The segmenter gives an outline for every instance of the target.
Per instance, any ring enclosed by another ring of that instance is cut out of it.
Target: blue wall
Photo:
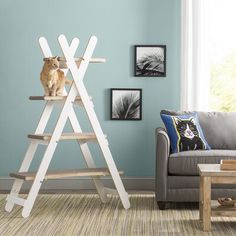
[[[124,170],[127,176],[154,176],[155,164],[155,146],[154,131],[156,127],[161,125],[159,113],[162,108],[179,109],[180,67],[180,0],[102,0],[98,1],[88,0],[71,0],[67,1],[57,0],[52,1],[44,0],[38,1],[34,0],[0,0],[0,72],[1,76],[0,97],[0,106],[1,110],[0,121],[0,176],[7,176],[10,171],[18,170],[26,150],[28,143],[26,135],[34,131],[41,113],[44,106],[42,102],[28,101],[28,95],[41,95],[43,90],[39,81],[39,75],[42,65],[42,55],[37,41],[40,36],[45,36],[48,40],[55,55],[61,54],[57,41],[58,34],[64,33],[70,41],[74,36],[80,38],[79,56],[91,35],[97,35],[98,41],[94,56],[107,58],[107,64],[91,64],[84,80],[88,91],[93,96],[95,109],[104,131],[108,136],[110,145],[115,161],[120,169]],[[133,48],[134,44],[167,44],[167,76],[163,78],[138,78],[133,76]],[[143,121],[109,121],[110,107],[109,88],[143,88]],[[69,168],[84,165],[77,143],[73,142],[60,142],[50,168]],[[92,151],[95,155],[98,166],[103,166],[103,161],[98,147],[92,147]],[[31,169],[35,169],[42,156],[43,147],[41,147]],[[85,115],[80,115],[84,128],[89,131],[88,124],[85,120]],[[56,118],[55,114],[49,126],[50,130]],[[83,109],[79,109],[78,115],[82,113]]]

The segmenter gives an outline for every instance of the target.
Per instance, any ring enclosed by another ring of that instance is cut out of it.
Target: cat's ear
[[[192,118],[194,117],[190,118],[190,122],[192,122],[195,126],[196,124],[196,122],[194,118]]]
[[[55,60],[56,59],[58,62],[59,60],[59,56],[56,56]]]
[[[181,121],[182,120],[177,117],[173,117],[175,124],[177,124],[178,125]]]

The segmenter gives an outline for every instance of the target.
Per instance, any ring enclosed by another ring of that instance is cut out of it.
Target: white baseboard
[[[41,190],[45,191],[49,190],[62,190],[64,191],[69,190],[67,191],[74,190],[91,190],[95,189],[94,185],[92,180],[87,178],[69,178],[67,179],[57,179],[44,181],[42,185]],[[154,191],[155,185],[155,180],[154,178],[144,177],[124,177],[126,178],[122,178],[122,180],[124,184],[126,190],[149,191]],[[1,177],[0,180],[0,191],[8,191],[11,189],[13,182],[14,179],[7,177]],[[109,187],[115,187],[111,178],[103,178],[102,180],[104,184],[104,186]],[[25,191],[29,190],[30,187],[32,182],[27,181],[23,186],[21,190]]]

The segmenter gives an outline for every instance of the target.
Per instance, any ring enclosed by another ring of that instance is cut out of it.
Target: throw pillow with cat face
[[[206,149],[206,145],[201,138],[199,132],[197,128],[195,119],[192,117],[188,119],[181,119],[177,117],[174,117],[172,118],[175,124],[175,127],[177,131],[178,137],[178,147],[177,147],[179,151],[198,150],[202,150]]]
[[[206,150],[210,149],[210,148],[203,134],[203,132],[200,126],[197,115],[195,113],[193,114],[174,116],[166,115],[162,114],[161,116],[167,130],[167,132],[169,136],[171,144],[171,148],[173,153],[177,152],[195,150]]]

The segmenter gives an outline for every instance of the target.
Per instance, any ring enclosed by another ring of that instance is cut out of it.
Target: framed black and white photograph
[[[135,76],[140,77],[165,77],[166,75],[166,46],[164,45],[136,45],[135,48]]]
[[[141,120],[142,118],[142,89],[132,89],[124,88],[126,89],[120,88],[112,88],[111,91],[111,120]]]

